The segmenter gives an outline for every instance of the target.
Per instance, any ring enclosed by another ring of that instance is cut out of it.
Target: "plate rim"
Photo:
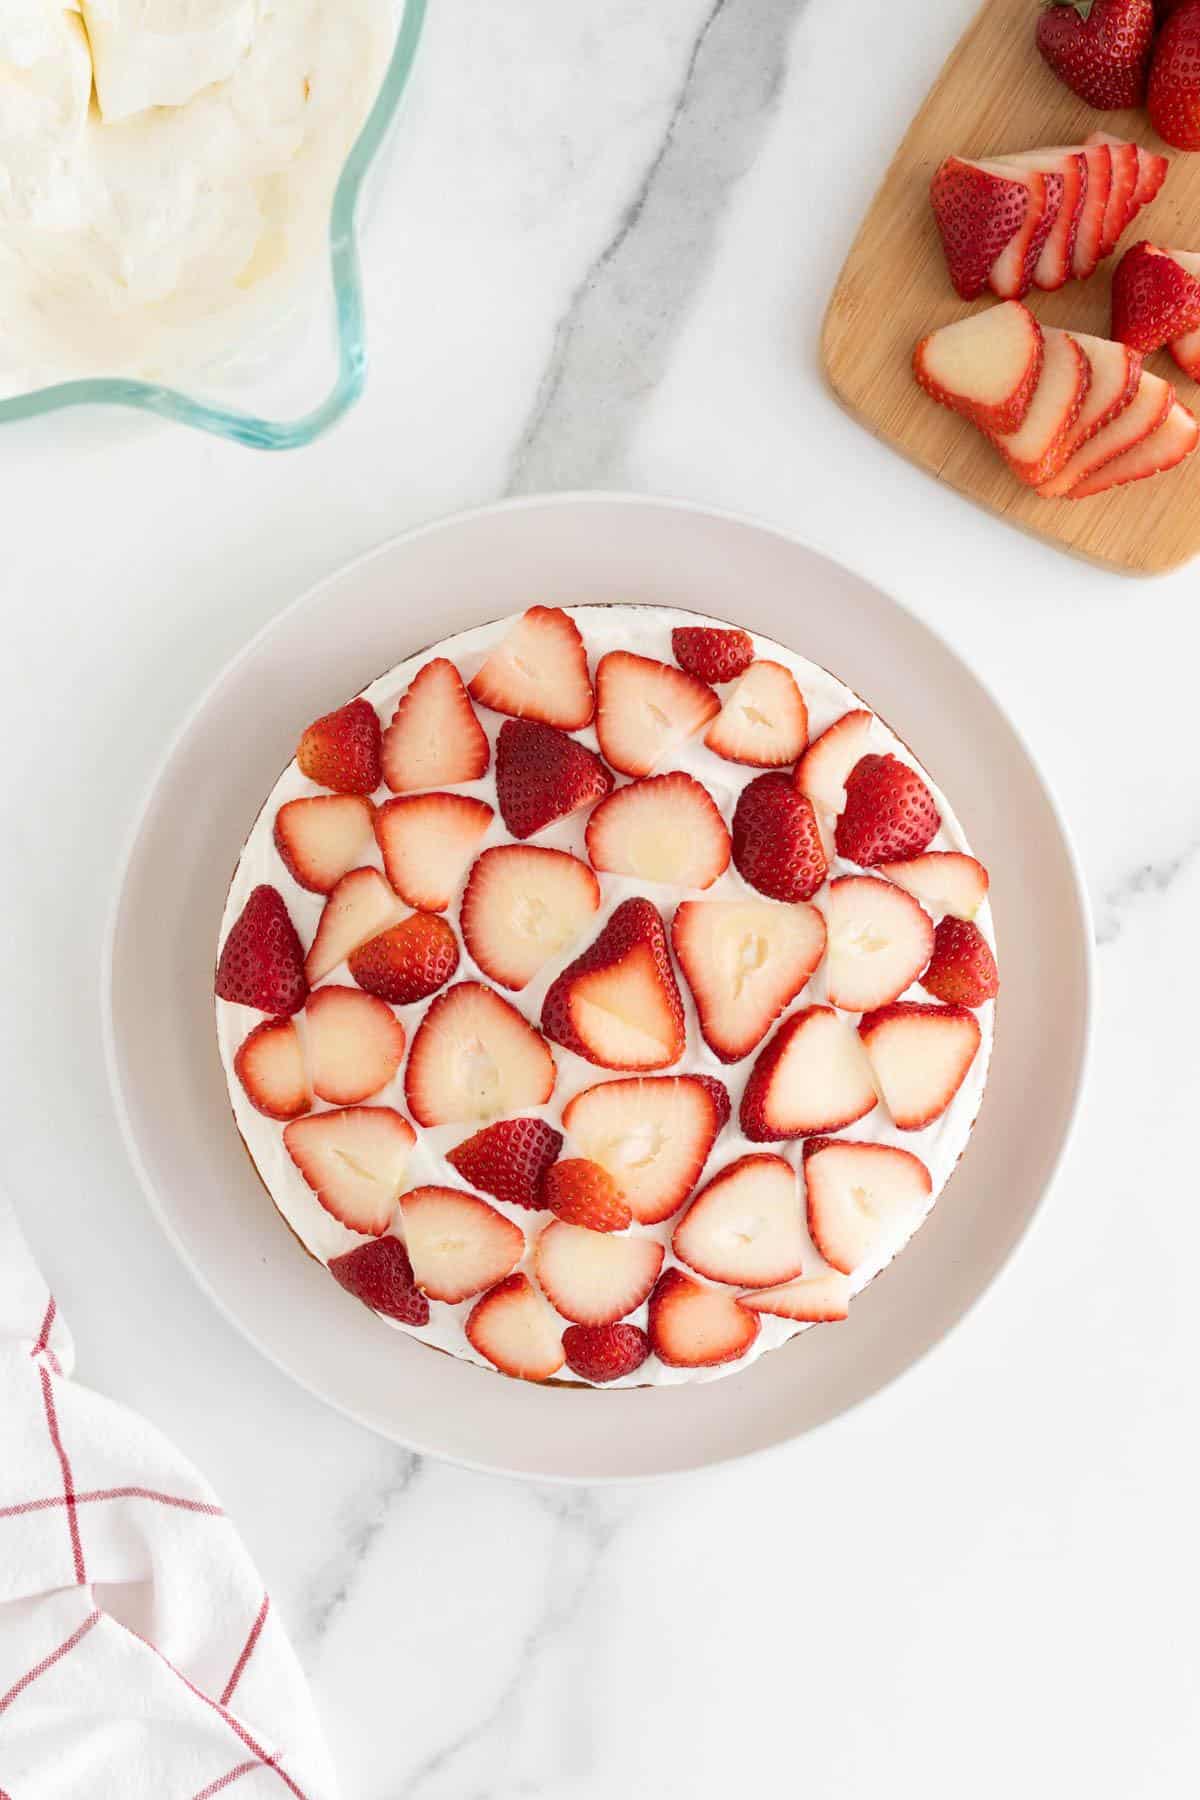
[[[139,796],[115,861],[100,950],[99,1012],[106,1079],[121,1139],[145,1204],[190,1277],[245,1342],[306,1393],[378,1437],[473,1472],[517,1481],[534,1480],[557,1486],[604,1486],[671,1481],[708,1470],[743,1465],[774,1455],[861,1411],[936,1353],[1011,1270],[1019,1252],[1026,1250],[1075,1140],[1093,1059],[1096,1028],[1097,952],[1091,903],[1084,869],[1058,794],[1021,729],[986,677],[940,631],[903,600],[819,540],[769,520],[687,498],[597,488],[508,497],[444,514],[387,537],[323,574],[263,622],[213,674],[165,742]],[[351,1402],[324,1392],[291,1367],[228,1302],[185,1246],[147,1168],[133,1124],[122,1073],[114,1000],[116,948],[132,867],[156,797],[175,756],[220,689],[269,637],[328,588],[353,577],[363,567],[419,540],[500,514],[617,506],[689,515],[748,530],[815,554],[862,583],[932,639],[979,686],[1009,730],[1040,789],[1061,844],[1078,921],[1082,982],[1078,1055],[1059,1140],[1027,1219],[990,1276],[971,1296],[946,1329],[877,1384],[830,1415],[766,1444],[647,1473],[533,1473],[456,1453],[387,1431]]]

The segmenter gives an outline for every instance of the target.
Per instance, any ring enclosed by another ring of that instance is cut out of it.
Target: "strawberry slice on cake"
[[[808,740],[807,705],[792,673],[782,665],[770,660],[755,660],[743,674],[703,738],[707,747],[725,760],[760,768],[780,768],[794,763],[804,751]]]
[[[303,733],[296,756],[299,768],[311,781],[338,794],[370,795],[381,783],[381,731],[377,714],[368,701],[361,697],[316,721]]]
[[[595,704],[588,669],[586,649],[577,626],[563,609],[533,606],[518,619],[470,683],[470,697],[491,710],[570,731],[581,729],[591,722]]]
[[[580,860],[567,852],[524,845],[501,845],[485,851],[474,864],[462,900],[460,923],[466,948],[484,974],[501,986],[516,992],[528,985],[549,961],[563,953],[584,933],[602,902],[596,875]]]
[[[439,915],[416,912],[356,947],[348,957],[349,974],[361,989],[393,1005],[409,1005],[427,998],[443,987],[454,976],[460,961],[457,941],[450,926]]]
[[[869,1011],[896,1001],[925,971],[934,950],[934,925],[915,898],[894,884],[868,876],[845,876],[830,884],[821,901],[828,931],[827,996],[833,1006],[853,1012]]]
[[[448,908],[495,816],[492,807],[483,801],[469,796],[435,792],[394,798],[380,807],[375,819],[375,829],[387,879],[397,895],[411,907],[430,912],[443,912]]]
[[[798,996],[823,959],[826,943],[824,915],[814,906],[803,903],[785,906],[764,899],[684,901],[675,913],[671,929],[673,951],[695,1002],[702,1037],[722,1062],[737,1062],[756,1048],[788,1005]]]
[[[317,1113],[293,1121],[284,1128],[283,1141],[292,1161],[325,1210],[349,1229],[370,1236],[381,1237],[390,1225],[416,1138],[412,1127],[396,1110],[384,1107],[361,1106]]]
[[[686,1046],[685,1019],[681,997],[672,971],[663,921],[654,906],[644,898],[632,898],[619,905],[594,943],[553,981],[543,1003],[540,1022],[547,1037],[592,1063],[616,1070],[652,1070],[665,1068],[678,1061]]]
[[[783,1157],[770,1154],[750,1154],[739,1159],[710,1180],[694,1200],[673,1233],[672,1247],[678,1260],[711,1280],[747,1287],[770,1287],[797,1277],[803,1268],[805,1249],[803,1213],[795,1170]]]
[[[602,754],[613,769],[633,777],[646,776],[704,727],[720,710],[720,701],[707,684],[671,665],[625,651],[614,651],[601,658],[596,671],[596,729]]]
[[[532,1209],[542,1206],[541,1190],[544,1176],[559,1155],[563,1144],[562,1134],[540,1118],[516,1118],[486,1126],[446,1154],[447,1160],[471,1187],[509,1204]]]
[[[562,1122],[573,1149],[608,1172],[637,1223],[648,1225],[668,1220],[686,1201],[700,1177],[715,1142],[729,1115],[729,1096],[716,1079],[696,1075],[616,1080],[600,1083],[577,1094],[564,1108]]]
[[[586,829],[586,848],[594,868],[601,872],[628,876],[646,882],[705,890],[727,869],[731,855],[730,835],[714,802],[698,781],[682,771],[630,782],[605,799],[591,812]]]
[[[858,1031],[884,1102],[897,1128],[918,1131],[945,1113],[965,1079],[981,1044],[980,1026],[975,1014],[964,1006],[899,1002],[863,1016]]]
[[[405,1094],[412,1117],[423,1127],[464,1122],[479,1123],[547,1103],[555,1085],[556,1067],[546,1042],[513,1005],[482,983],[465,980],[435,999],[415,1034],[405,1074]]]
[[[612,774],[598,755],[554,727],[530,720],[506,720],[497,739],[496,774],[498,804],[506,828],[514,838],[525,840],[557,821],[604,798],[614,787]]]
[[[310,984],[315,985],[320,982],[362,945],[402,919],[404,908],[381,873],[373,867],[361,867],[343,876],[330,891],[305,962],[305,971]]]
[[[455,786],[482,778],[491,760],[489,745],[456,666],[443,656],[424,664],[399,702],[382,742],[382,774],[387,787],[397,794]]]
[[[281,894],[267,883],[254,888],[227,936],[216,968],[215,993],[219,998],[277,1016],[292,1015],[304,1007],[312,974],[306,971],[303,947]]]
[[[661,1361],[673,1368],[710,1368],[741,1359],[759,1336],[760,1322],[754,1314],[746,1310],[728,1290],[711,1287],[673,1267],[663,1272],[649,1300],[648,1333],[651,1345]]]
[[[816,1138],[805,1144],[804,1166],[809,1234],[827,1263],[848,1277],[863,1265],[897,1250],[922,1220],[929,1205],[933,1185],[927,1167],[910,1152],[883,1144]]]
[[[276,815],[273,843],[296,883],[309,891],[327,895],[344,875],[364,862],[374,841],[374,808],[369,800],[355,795],[330,795],[299,798],[283,804]]]
[[[561,1331],[561,1322],[525,1275],[516,1272],[494,1287],[475,1304],[465,1324],[466,1337],[475,1350],[504,1374],[536,1382],[550,1379],[562,1368],[565,1359]]]
[[[428,1298],[454,1305],[483,1291],[510,1274],[525,1253],[524,1232],[485,1201],[454,1188],[433,1185],[411,1189],[400,1201],[405,1244],[417,1284]]]
[[[744,1090],[740,1114],[742,1131],[753,1142],[767,1142],[838,1130],[868,1115],[878,1103],[871,1067],[854,1026],[830,1006],[807,1006],[787,1018],[758,1056]]]
[[[534,1267],[539,1284],[560,1315],[575,1324],[600,1325],[620,1320],[644,1303],[657,1281],[664,1259],[664,1247],[649,1237],[600,1233],[557,1220],[542,1232],[535,1249]]]

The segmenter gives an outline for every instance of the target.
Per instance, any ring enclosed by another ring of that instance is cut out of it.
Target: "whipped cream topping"
[[[262,1016],[254,1009],[216,1000],[217,1038],[238,1128],[273,1201],[311,1255],[326,1263],[367,1240],[327,1214],[290,1160],[279,1125],[251,1106],[233,1069],[236,1050]],[[930,1209],[962,1156],[982,1100],[993,1036],[994,1002],[976,1010],[983,1041],[973,1064],[947,1111],[922,1131],[898,1131],[882,1105],[837,1137],[896,1146],[916,1153],[931,1173]],[[280,778],[248,836],[231,885],[218,939],[221,944],[260,882],[278,887],[306,946],[314,936],[325,898],[297,887],[273,844],[274,818],[285,801],[323,792],[292,763]],[[673,609],[619,605],[567,608],[583,635],[591,668],[609,650],[624,649],[673,664],[670,633],[675,625],[726,623]],[[667,1072],[716,1075],[730,1092],[733,1110],[701,1176],[700,1186],[745,1154],[771,1152],[801,1167],[801,1142],[751,1143],[737,1127],[742,1093],[762,1044],[740,1063],[721,1064],[702,1039],[687,983],[677,978],[687,1017],[688,1049],[682,1062]],[[521,993],[499,990],[537,1028],[544,994],[560,971],[594,941],[616,907],[632,895],[645,895],[667,920],[689,890],[601,873],[602,906],[584,937],[551,961]],[[512,623],[511,617],[459,634],[403,662],[364,690],[385,725],[419,669],[438,655],[450,658],[468,684]],[[782,663],[794,674],[808,706],[811,739],[847,711],[867,704],[834,676],[770,639],[754,635],[755,655]],[[721,1378],[813,1326],[762,1314],[760,1333],[745,1357],[713,1369],[667,1367],[653,1353],[633,1375],[605,1386],[670,1385]],[[706,748],[699,735],[678,748],[660,770],[682,768],[706,787],[728,825],[741,790],[760,771],[729,763]],[[445,1155],[478,1128],[472,1124],[417,1129],[417,1143],[405,1173],[404,1189],[433,1184],[463,1189],[466,1185]],[[919,772],[933,794],[943,822],[929,849],[970,851],[965,835],[945,797],[910,750],[876,717],[864,753],[891,753]],[[559,1127],[566,1102],[584,1088],[622,1077],[551,1043],[559,1077],[548,1105],[521,1111]],[[418,1329],[386,1319],[395,1328],[490,1369],[462,1329],[475,1299],[454,1306],[432,1301],[430,1323]],[[539,833],[531,842],[572,852],[585,862],[586,808]],[[532,1249],[552,1215],[505,1205],[489,1194],[487,1201],[524,1229],[528,1251],[520,1266],[535,1284]],[[478,850],[509,840],[498,811],[493,757],[483,779],[453,789],[486,800],[497,813]],[[760,898],[731,866],[704,894],[705,898]],[[367,1103],[406,1112],[402,1071]],[[786,1012],[827,999],[824,962]],[[669,1245],[682,1210],[661,1226],[633,1226],[666,1246],[664,1268],[677,1264]],[[852,1292],[860,1292],[903,1246],[894,1246],[851,1277]],[[410,1042],[431,1001],[395,1009]],[[453,980],[475,979],[495,985],[474,963],[460,940],[461,962]],[[476,712],[493,746],[504,718],[479,706]],[[828,1266],[809,1240],[804,1275],[828,1273]],[[994,946],[991,916],[986,901],[974,921]],[[353,985],[343,963],[319,985]],[[858,872],[857,866],[835,858],[829,877]],[[593,727],[571,735],[598,750]],[[644,1304],[627,1318],[645,1329],[648,1307]],[[931,997],[915,984],[903,998],[928,1002]],[[457,900],[445,916],[457,927]],[[564,1367],[560,1379],[583,1380]],[[367,861],[383,869],[375,848]]]
[[[237,340],[244,312],[281,303],[301,270],[323,249],[335,185],[382,77],[394,41],[394,0],[3,0],[0,21],[0,398],[60,380],[98,375],[130,375],[154,379],[218,353]]]

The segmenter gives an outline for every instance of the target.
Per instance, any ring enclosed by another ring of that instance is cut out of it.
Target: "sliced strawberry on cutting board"
[[[771,899],[791,903],[808,900],[822,884],[829,870],[813,805],[795,786],[791,777],[778,771],[758,776],[743,789],[735,809],[732,827],[732,860],[743,880]]]
[[[405,1040],[404,1028],[384,1001],[356,988],[325,986],[311,995],[305,1010],[308,1061],[313,1089],[320,1098],[336,1106],[355,1106],[375,1095],[393,1079],[403,1059]]]
[[[1101,261],[1112,253],[1125,229],[1139,210],[1134,199],[1140,176],[1139,147],[1131,141],[1109,141],[1111,157],[1111,181],[1099,247]],[[1089,146],[1106,141],[1094,135],[1089,141]]]
[[[447,658],[434,658],[419,671],[398,704],[391,723],[383,735],[382,770],[385,783],[393,792],[402,793],[453,786],[479,779],[486,771],[491,757],[488,742],[457,669]]]
[[[926,849],[940,827],[940,814],[926,785],[914,769],[891,754],[864,756],[851,772],[846,784],[846,803],[837,824],[836,844],[839,855],[865,868],[884,862],[912,858]]]
[[[1106,426],[1077,448],[1055,476],[1036,490],[1044,497],[1052,498],[1065,496],[1097,470],[1142,442],[1164,422],[1175,402],[1175,391],[1171,384],[1143,369],[1134,399]]]
[[[996,997],[999,985],[995,960],[990,946],[976,925],[971,922],[948,916],[937,927],[932,958],[921,980],[921,985],[936,998],[950,1004],[977,1007]]]
[[[546,994],[541,1013],[542,1029],[549,1038],[593,1063],[612,1069],[652,1070],[668,1067],[682,1056],[686,1044],[684,1010],[669,959],[666,935],[660,915],[648,900],[638,897],[627,900],[617,908],[593,944],[558,976]]]
[[[1046,327],[1045,332],[1045,355],[1041,377],[1028,413],[1017,432],[992,439],[1018,480],[1035,487],[1055,474],[1069,456],[1074,438],[1074,427],[1085,402],[1091,379],[1091,362],[1081,345],[1069,333]]]
[[[364,867],[352,871],[342,877],[329,894],[305,962],[307,978],[314,986],[363,944],[401,919],[404,910],[382,874],[376,868]]]
[[[1193,454],[1200,439],[1200,428],[1194,414],[1177,400],[1161,425],[1139,444],[1101,466],[1069,490],[1067,499],[1081,500],[1108,490],[1170,471]]]
[[[740,1113],[741,1130],[752,1142],[769,1142],[836,1130],[865,1116],[876,1106],[877,1096],[869,1064],[854,1027],[830,1006],[809,1006],[788,1017],[756,1060],[743,1094]]]
[[[919,1130],[940,1116],[953,1100],[978,1052],[982,1036],[977,1018],[965,1007],[899,1002],[863,1016],[858,1031],[885,1105],[899,1130]]]
[[[870,876],[846,876],[832,882],[821,903],[827,926],[827,998],[835,1007],[852,1012],[868,1011],[897,999],[926,968],[934,947],[934,924],[914,897],[894,885]]]
[[[1072,260],[1072,276],[1078,280],[1086,280],[1093,274],[1100,261],[1106,220],[1113,179],[1112,148],[1106,143],[1090,143],[1083,148],[1088,164],[1088,181],[1084,204],[1075,238]]]
[[[555,728],[527,720],[507,720],[497,738],[496,782],[499,808],[506,827],[515,838],[526,840],[552,823],[601,799],[613,789],[613,776],[598,756]]]
[[[846,798],[845,785],[852,770],[865,754],[873,716],[865,709],[855,709],[843,715],[811,743],[798,764],[794,778],[797,789],[811,801],[819,816],[836,816],[843,810]]]
[[[598,1084],[574,1096],[564,1109],[562,1123],[575,1150],[610,1173],[637,1222],[656,1225],[673,1215],[693,1191],[721,1127],[728,1119],[728,1094],[713,1078],[683,1076],[619,1080]]]
[[[1040,376],[1044,354],[1044,338],[1037,320],[1021,303],[1012,299],[937,330],[917,343],[912,365],[917,382],[934,400],[965,416],[991,436],[1017,431],[1027,414]]]
[[[555,1062],[545,1041],[510,1003],[483,983],[465,981],[448,990],[433,1002],[415,1034],[405,1074],[405,1090],[409,1109],[418,1123],[427,1127],[460,1122],[482,1122],[545,1103],[553,1090],[556,1076]]]
[[[1021,177],[992,173],[976,164],[951,155],[940,164],[931,181],[930,198],[952,283],[962,299],[973,300],[985,291],[993,264],[1024,225],[1031,201],[1028,182]]]
[[[915,1155],[891,1146],[826,1140],[806,1145],[804,1165],[809,1233],[826,1261],[845,1276],[901,1246],[925,1216],[933,1186],[928,1170]]]
[[[1073,331],[1071,335],[1087,355],[1091,371],[1091,380],[1079,415],[1067,436],[1065,464],[1080,446],[1095,436],[1131,404],[1138,391],[1143,366],[1141,354],[1111,340]]]
[[[527,846],[503,845],[485,851],[474,864],[462,900],[460,923],[467,949],[482,971],[501,986],[517,991],[525,987],[551,959],[565,952],[584,933],[602,901],[595,874],[577,858],[563,851]]]
[[[808,739],[807,703],[792,674],[783,665],[766,659],[753,662],[742,676],[705,734],[704,742],[709,749],[726,760],[759,768],[780,768],[794,763],[805,749]]]
[[[644,1362],[650,1353],[649,1339],[643,1330],[627,1323],[612,1323],[601,1326],[569,1326],[563,1334],[562,1342],[567,1366],[584,1380],[599,1384],[618,1380],[633,1374]]]
[[[1114,271],[1112,287],[1112,337],[1143,354],[1149,353],[1200,326],[1200,278],[1184,264],[1181,255],[1142,240],[1128,248]]]
[[[306,729],[300,741],[296,760],[301,770],[310,780],[339,794],[370,795],[381,783],[381,731],[377,714],[368,701],[360,697],[334,712],[323,716]]]
[[[347,964],[352,978],[362,990],[394,1005],[409,1005],[432,996],[451,979],[459,965],[458,943],[450,926],[438,915],[416,912],[351,951]]]
[[[557,1220],[542,1232],[535,1249],[535,1273],[543,1290],[562,1317],[580,1325],[603,1325],[627,1316],[646,1300],[660,1274],[664,1257],[663,1246],[649,1237],[607,1235]]]
[[[603,1166],[586,1158],[566,1158],[554,1164],[547,1172],[543,1181],[540,1199],[543,1206],[561,1220],[600,1233],[626,1230],[633,1221],[632,1211],[622,1198],[617,1182]]]
[[[429,1298],[455,1304],[484,1291],[511,1272],[526,1252],[523,1230],[484,1201],[453,1188],[433,1185],[411,1190],[402,1197],[401,1206],[405,1242],[417,1284]]]
[[[603,872],[630,876],[642,881],[702,889],[709,887],[728,867],[731,847],[729,833],[714,802],[698,781],[679,771],[630,783],[603,800],[590,815],[586,830],[586,847],[594,868]]]
[[[537,1381],[551,1379],[565,1363],[559,1320],[524,1274],[513,1274],[488,1292],[476,1304],[466,1320],[464,1331],[473,1348],[502,1372],[517,1378]]]
[[[377,810],[375,828],[387,878],[395,892],[410,906],[429,912],[446,911],[494,817],[493,809],[481,800],[467,796],[436,792],[391,799]]]
[[[511,1205],[534,1209],[542,1207],[541,1188],[543,1177],[559,1155],[563,1142],[562,1134],[538,1118],[516,1118],[485,1127],[447,1154],[447,1159],[470,1186]]]
[[[322,1112],[292,1121],[283,1131],[284,1143],[292,1160],[322,1206],[347,1228],[369,1236],[382,1236],[389,1226],[415,1140],[414,1130],[397,1111],[384,1107],[359,1106],[348,1109]]]
[[[1064,202],[1066,185],[1061,172],[1021,171],[1030,188],[1030,206],[1022,227],[997,258],[989,274],[989,288],[1001,300],[1019,300],[1032,286],[1046,246],[1060,218]],[[1006,177],[1016,172],[999,164],[988,162],[981,165],[985,170]]]
[[[749,1350],[760,1332],[759,1318],[742,1308],[729,1291],[708,1286],[672,1267],[662,1274],[649,1301],[648,1333],[652,1347],[662,1362],[673,1367],[713,1367],[737,1360]]]
[[[698,627],[678,627],[672,630],[672,651],[681,669],[707,684],[721,684],[736,679],[754,660],[754,642],[747,632],[734,628]]]
[[[1049,291],[1061,287],[1071,277],[1074,246],[1085,205],[1088,187],[1088,156],[1082,148],[1058,146],[995,159],[986,166],[998,174],[1007,170],[1011,179],[1028,179],[1031,173],[1059,176],[1063,182],[1062,198],[1032,270],[1032,285]]]
[[[673,1233],[672,1248],[678,1260],[709,1279],[740,1286],[768,1287],[797,1277],[803,1267],[805,1244],[802,1207],[795,1170],[782,1156],[752,1153],[737,1160],[712,1178],[695,1198]]]
[[[428,1324],[430,1316],[429,1301],[416,1285],[407,1251],[399,1238],[389,1235],[371,1241],[329,1261],[329,1271],[343,1288],[376,1312],[410,1326],[421,1327]]]
[[[772,1315],[803,1323],[837,1322],[845,1319],[849,1314],[850,1284],[846,1277],[838,1272],[799,1279],[783,1285],[739,1296],[739,1305],[755,1313]]]
[[[252,890],[239,917],[229,931],[219,957],[215,981],[215,993],[220,998],[278,1016],[294,1015],[304,1005],[308,990],[302,946],[283,899],[276,888],[264,883]]]
[[[290,1018],[272,1018],[254,1027],[237,1051],[234,1061],[236,1073],[251,1104],[266,1117],[285,1121],[310,1111],[312,1096],[299,1035]]]
[[[596,729],[602,754],[615,770],[633,777],[650,775],[657,764],[699,731],[721,710],[718,698],[706,684],[670,665],[625,651],[615,651],[602,657],[596,669]]]
[[[1200,381],[1200,328],[1174,340],[1168,347],[1178,367],[1194,380]]]
[[[571,731],[587,726],[593,717],[594,701],[583,640],[574,621],[563,609],[533,606],[519,618],[470,683],[471,698],[494,711]]]
[[[307,890],[327,895],[342,876],[360,865],[374,842],[374,808],[369,800],[356,795],[330,795],[295,799],[279,807],[274,828],[274,844],[295,882]]]
[[[694,999],[703,1039],[722,1062],[735,1062],[751,1053],[813,974],[824,954],[826,939],[824,917],[815,907],[801,903],[785,906],[765,900],[684,901],[677,910],[671,926],[673,949]]]
[[[895,883],[914,896],[929,911],[937,915],[950,914],[962,919],[973,919],[989,892],[989,873],[976,858],[959,852],[928,852],[910,860],[883,863],[876,866],[876,873]]]

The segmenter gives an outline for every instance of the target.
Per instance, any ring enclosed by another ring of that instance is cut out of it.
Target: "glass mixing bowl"
[[[392,132],[414,63],[426,15],[427,0],[396,0],[396,40],[375,102],[341,174],[331,209],[328,262],[320,261],[301,276],[286,305],[266,316],[249,316],[239,340],[217,360],[189,371],[185,387],[116,376],[61,382],[0,401],[0,422],[31,418],[74,407],[112,405],[142,410],[260,449],[300,448],[320,436],[356,402],[364,387],[367,365],[365,310],[358,242],[363,203]]]

